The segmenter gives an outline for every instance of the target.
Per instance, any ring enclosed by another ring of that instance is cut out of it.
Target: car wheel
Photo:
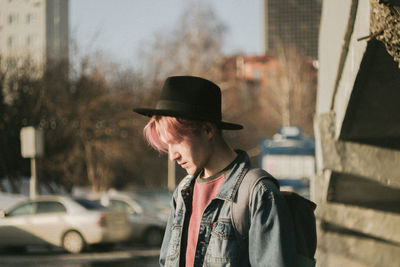
[[[145,236],[145,243],[150,246],[157,246],[161,245],[163,238],[163,231],[159,229],[155,228],[150,228],[152,229],[147,230]]]
[[[62,247],[67,251],[71,253],[78,253],[82,252],[85,247],[85,242],[81,234],[76,231],[70,231],[66,233],[65,232],[62,242]]]

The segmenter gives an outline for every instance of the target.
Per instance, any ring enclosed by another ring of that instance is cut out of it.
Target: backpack
[[[281,191],[281,192],[285,199],[290,212],[294,229],[295,246],[297,254],[296,262],[298,267],[314,267],[316,263],[314,257],[317,243],[316,224],[314,212],[316,204],[309,200],[293,192],[289,192]],[[241,238],[245,238],[245,234],[249,228],[249,206],[248,206],[250,195],[256,183],[262,179],[267,179],[273,182],[279,190],[279,184],[277,180],[264,170],[259,168],[255,168],[248,171],[244,177],[239,187],[237,195],[236,202],[232,202],[231,213],[232,218],[232,223],[237,233]]]

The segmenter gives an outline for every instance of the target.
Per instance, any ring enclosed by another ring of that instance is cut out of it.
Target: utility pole
[[[168,188],[171,192],[175,189],[176,185],[176,165],[175,161],[171,161],[168,156]]]

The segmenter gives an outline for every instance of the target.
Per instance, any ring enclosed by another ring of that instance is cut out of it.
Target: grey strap
[[[239,187],[238,191],[236,195],[235,201],[232,201],[231,208],[231,219],[233,226],[241,239],[247,239],[247,235],[250,224],[249,209],[249,201],[251,198],[251,193],[254,187],[258,182],[260,180],[266,178],[275,180],[269,173],[264,170],[260,168],[255,168],[249,170],[244,177]]]

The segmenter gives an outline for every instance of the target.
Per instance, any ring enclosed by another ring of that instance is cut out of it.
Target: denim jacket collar
[[[216,197],[223,200],[233,201],[234,200],[240,184],[244,176],[250,167],[250,160],[246,152],[238,149],[234,151],[238,154],[234,165],[227,175],[224,183]],[[196,176],[197,175],[187,175],[180,184],[182,191],[183,192],[187,191],[194,183],[193,182]]]

